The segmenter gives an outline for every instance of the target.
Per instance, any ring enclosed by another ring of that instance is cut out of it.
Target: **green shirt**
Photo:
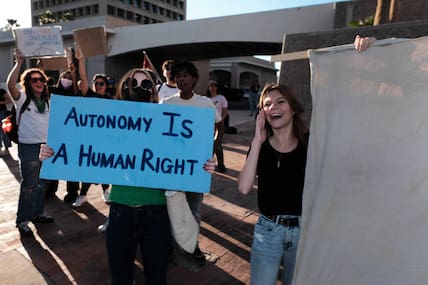
[[[115,203],[122,204],[130,206],[155,205],[166,205],[165,191],[162,189],[156,189],[140,187],[128,186],[112,185],[110,196],[110,200]]]

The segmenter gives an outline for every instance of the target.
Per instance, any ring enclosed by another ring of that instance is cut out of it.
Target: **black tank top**
[[[307,149],[306,144],[299,142],[297,146],[293,151],[286,153],[279,153],[270,145],[269,140],[266,140],[261,147],[257,168],[258,180],[258,205],[259,209],[263,215],[301,215],[302,207],[302,199],[306,161]]]

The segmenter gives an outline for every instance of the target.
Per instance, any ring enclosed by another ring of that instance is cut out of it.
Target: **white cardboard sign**
[[[65,54],[61,32],[61,26],[43,26],[41,27],[37,27],[18,29],[14,29],[13,33],[17,46],[25,57],[33,58],[48,57],[53,57],[64,56]]]

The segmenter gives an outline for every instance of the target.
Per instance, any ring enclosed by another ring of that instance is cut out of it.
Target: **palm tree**
[[[373,25],[377,25],[388,22],[393,22],[398,21],[398,4],[399,0],[389,0],[389,11],[388,20],[386,21],[384,20],[383,13],[382,13],[384,9],[383,8],[386,1],[382,0],[377,0],[376,13],[375,11],[374,21]]]
[[[13,19],[7,19],[7,23],[6,26],[3,27],[2,30],[7,31],[11,31],[12,29],[20,26],[17,22],[17,20]]]

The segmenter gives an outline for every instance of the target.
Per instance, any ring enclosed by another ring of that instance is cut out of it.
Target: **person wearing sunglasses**
[[[167,60],[163,62],[162,67],[163,75],[166,81],[162,83],[157,85],[156,87],[160,101],[173,95],[177,94],[179,91],[174,80],[175,79],[171,77],[171,69],[174,62],[173,60]]]
[[[111,277],[111,284],[134,284],[134,273],[136,253],[139,247],[144,268],[145,284],[161,285],[167,283],[166,278],[170,252],[171,236],[170,221],[166,204],[165,190],[142,187],[130,186],[112,185],[110,196],[111,203],[106,231],[106,245]],[[154,82],[154,76],[150,70],[138,68],[134,68],[125,73],[118,84],[115,99],[149,103],[159,103]],[[55,152],[48,145],[41,145],[39,158],[42,160],[52,156]],[[215,169],[215,163],[213,159],[209,159],[204,165],[204,169],[209,173],[213,173]]]
[[[69,67],[70,68],[62,72],[61,72],[56,83],[49,85],[49,79],[47,83],[50,94],[60,95],[65,96],[78,96],[78,91],[76,73],[76,68],[73,63],[70,63]],[[64,197],[64,202],[69,203],[73,203],[76,199],[78,195],[79,186],[79,182],[67,181],[66,184],[66,194]],[[54,197],[58,189],[59,180],[49,180],[48,186],[45,195],[46,198],[50,198]],[[54,80],[53,78],[50,79]]]
[[[18,134],[18,154],[20,161],[20,169],[21,177],[20,190],[17,214],[16,225],[22,236],[32,236],[32,230],[29,226],[29,222],[38,223],[52,223],[54,219],[44,213],[44,197],[47,184],[45,180],[39,178],[41,163],[38,158],[39,150],[41,144],[46,142],[47,137],[50,108],[49,102],[50,98],[46,83],[47,77],[43,70],[38,68],[30,68],[25,70],[20,77],[19,88],[17,84],[20,71],[23,65],[25,58],[17,47],[14,52],[15,59],[15,63],[7,78],[7,86],[18,114],[17,121],[19,125]]]
[[[92,79],[92,88],[89,88],[89,83],[87,78],[86,69],[86,60],[81,52],[79,47],[76,47],[75,52],[75,56],[78,61],[78,69],[80,77],[80,81],[78,87],[80,94],[84,97],[93,97],[107,99],[112,99],[113,97],[107,91],[108,78],[105,74],[99,73],[95,74]],[[83,182],[80,189],[79,195],[75,194],[77,196],[72,204],[73,207],[76,208],[81,206],[87,202],[87,193],[90,187],[94,183],[87,182]],[[109,204],[109,189],[110,185],[106,184],[102,184],[102,197],[105,202]],[[73,193],[70,194],[74,197]]]

